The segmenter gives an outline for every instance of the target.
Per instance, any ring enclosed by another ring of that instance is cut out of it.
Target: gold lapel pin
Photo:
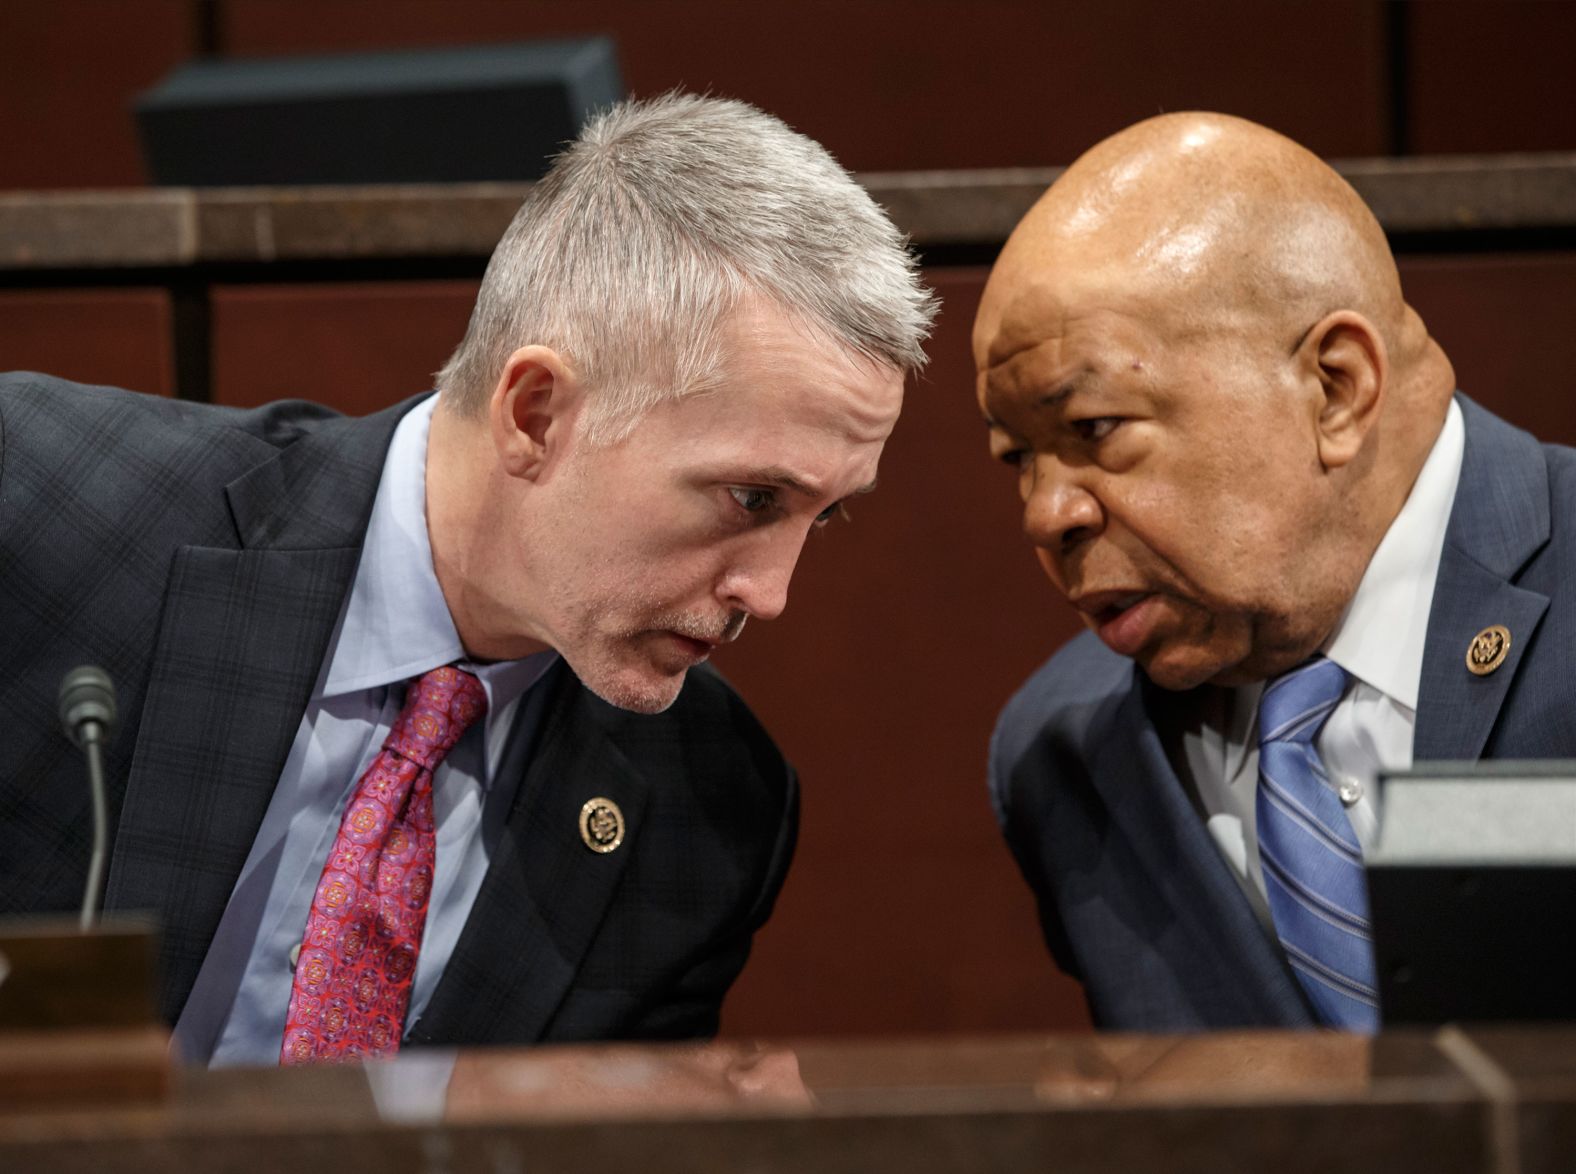
[[[1502,625],[1492,625],[1482,630],[1472,639],[1466,654],[1466,666],[1475,675],[1484,676],[1497,670],[1506,659],[1511,643],[1511,632]]]
[[[582,838],[587,847],[598,853],[609,853],[618,848],[623,841],[626,829],[624,817],[618,805],[610,799],[599,797],[588,800],[582,807],[579,818],[579,827]]]

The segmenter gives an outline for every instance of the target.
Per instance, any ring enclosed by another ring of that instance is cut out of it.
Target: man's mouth
[[[1120,655],[1132,657],[1148,642],[1156,616],[1160,596],[1150,591],[1113,590],[1085,593],[1072,598],[1073,605],[1086,617],[1100,640]]]
[[[716,642],[696,638],[677,632],[669,630],[663,633],[678,645],[684,651],[698,662],[706,659],[717,645]]]
[[[696,663],[703,661],[719,646],[733,642],[742,632],[748,614],[741,612],[730,614],[720,627],[714,622],[705,622],[693,617],[675,615],[659,620],[655,630],[670,641],[688,659]]]
[[[1082,592],[1069,596],[1069,600],[1075,608],[1096,623],[1102,623],[1133,606],[1153,592],[1140,589],[1128,590],[1105,590],[1093,592]]]

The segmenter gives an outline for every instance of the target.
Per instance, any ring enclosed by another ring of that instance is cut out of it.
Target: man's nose
[[[787,527],[781,527],[776,533],[758,535],[761,541],[751,547],[727,569],[719,587],[719,598],[731,610],[739,610],[761,620],[772,620],[785,609],[789,584],[805,539],[804,533],[791,533]]]
[[[1026,537],[1036,546],[1052,554],[1060,554],[1097,533],[1103,526],[1104,514],[1098,499],[1073,473],[1053,457],[1042,455],[1036,459],[1024,497],[1023,527]]]

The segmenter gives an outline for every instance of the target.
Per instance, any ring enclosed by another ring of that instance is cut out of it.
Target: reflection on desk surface
[[[1016,1109],[1110,1102],[1257,1101],[1280,1099],[1362,1099],[1389,1081],[1438,1081],[1464,1088],[1469,1084],[1425,1034],[1385,1037],[1377,1044],[1366,1036],[1320,1033],[1233,1033],[1179,1037],[1120,1035],[777,1044],[736,1041],[664,1046],[608,1045],[412,1055],[367,1072],[381,1113],[398,1120],[480,1121],[508,1119],[831,1114],[889,1109],[925,1110]],[[429,1089],[427,1098],[393,1095],[404,1067],[410,1070],[404,1086]],[[439,1104],[440,1068],[449,1071],[446,1089]]]
[[[1014,1036],[785,1043],[722,1041],[700,1044],[545,1046],[532,1049],[412,1050],[390,1061],[284,1069],[178,1069],[162,1103],[98,1096],[88,1087],[51,1105],[0,1105],[0,1145],[28,1118],[93,1117],[86,1132],[107,1137],[122,1127],[139,1129],[155,1121],[176,1132],[259,1125],[286,1115],[297,1129],[380,1123],[402,1125],[819,1117],[1080,1110],[1127,1106],[1212,1106],[1419,1101],[1462,1103],[1479,1097],[1492,1080],[1576,1089],[1576,1027],[1566,1026],[1394,1032],[1373,1038],[1329,1032],[1241,1032],[1171,1037],[1131,1035]]]

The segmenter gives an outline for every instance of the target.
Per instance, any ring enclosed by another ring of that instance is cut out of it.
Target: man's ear
[[[1325,468],[1341,467],[1354,460],[1379,416],[1388,383],[1388,358],[1384,341],[1376,327],[1364,316],[1352,310],[1338,310],[1326,316],[1309,331],[1298,350],[1305,372],[1318,381],[1322,397],[1317,422],[1320,459]]]
[[[506,361],[489,403],[489,428],[502,465],[510,475],[535,480],[567,444],[582,404],[582,388],[571,367],[558,352],[545,346],[531,345],[515,350]]]

